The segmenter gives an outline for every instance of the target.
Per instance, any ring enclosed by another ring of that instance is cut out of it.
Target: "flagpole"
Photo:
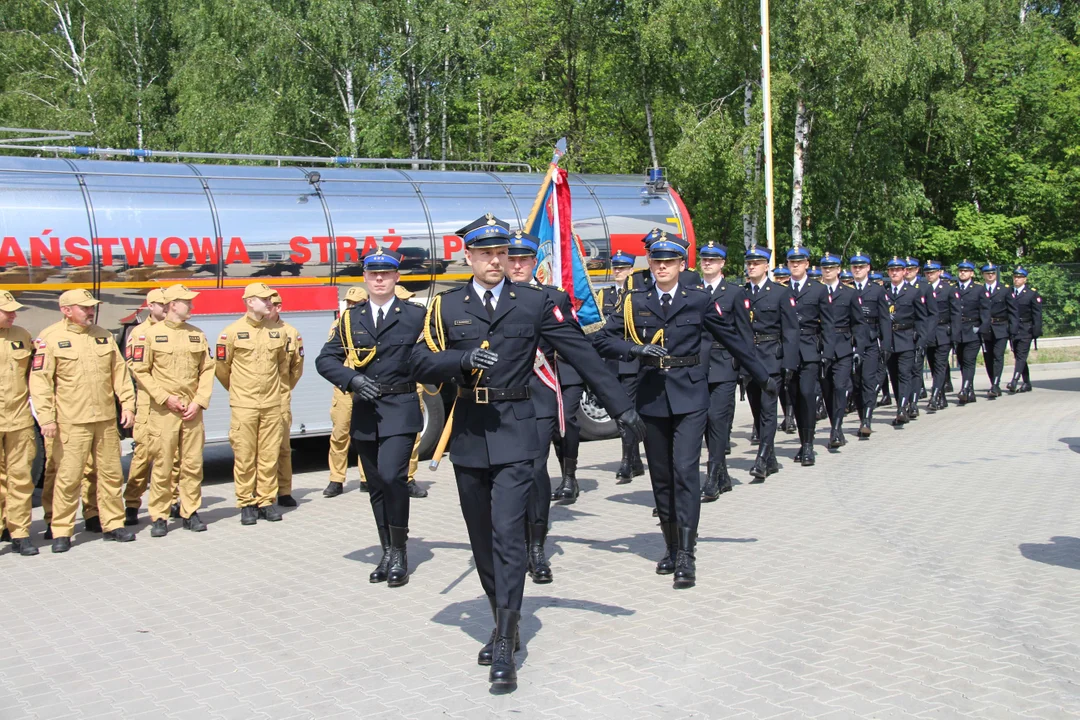
[[[761,43],[762,65],[761,78],[763,101],[763,119],[766,201],[766,219],[767,241],[773,263],[777,263],[775,241],[774,206],[771,96],[770,69],[770,41],[768,0],[761,0],[760,8],[761,18]]]
[[[561,158],[566,153],[566,138],[561,138],[556,145],[551,162],[549,164],[545,176],[531,209],[524,227],[525,231],[532,233],[532,228],[541,209],[543,201],[549,189],[555,171]]]

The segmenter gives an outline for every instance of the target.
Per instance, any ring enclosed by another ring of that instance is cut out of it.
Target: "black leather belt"
[[[834,330],[841,331],[850,331],[850,326],[846,325],[844,326],[835,326]]]
[[[416,384],[411,382],[405,382],[407,383],[391,384],[380,384],[378,385],[381,395],[387,395],[411,393],[416,393]]]
[[[457,393],[458,398],[472,398],[476,404],[488,404],[493,401],[529,400],[530,394],[529,387],[525,387],[510,388],[479,387],[475,388],[459,387]]]
[[[965,322],[976,323],[980,322],[980,318],[974,318],[970,317],[962,316],[962,321]]]
[[[778,334],[760,334],[754,336],[754,344],[757,345],[767,342],[779,341],[782,337]]]
[[[695,366],[700,363],[700,357],[696,355],[679,357],[673,356],[654,356],[644,355],[640,358],[642,366],[664,369]]]
[[[800,328],[800,334],[803,336],[814,336],[819,334],[819,328]]]
[[[994,324],[1006,324],[1007,322],[1007,318],[991,318],[991,323]]]
[[[914,328],[914,323],[894,323],[892,327],[894,331],[899,331],[910,330]]]

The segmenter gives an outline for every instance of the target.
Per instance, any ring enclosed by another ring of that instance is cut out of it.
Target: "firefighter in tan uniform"
[[[282,303],[280,295],[276,292],[271,298],[271,311],[268,317],[269,324],[283,333],[286,339],[286,351],[289,357],[289,372],[287,381],[282,384],[282,404],[283,430],[281,446],[277,467],[278,488],[277,493],[277,504],[283,507],[296,507],[297,503],[292,495],[293,472],[292,468],[291,429],[292,422],[291,401],[292,393],[303,374],[304,364],[304,350],[302,338],[298,330],[290,324],[281,319],[280,314]]]
[[[330,479],[327,487],[323,492],[324,497],[331,498],[343,494],[347,474],[353,401],[352,394],[334,387],[330,414],[332,425],[328,460]],[[415,477],[419,462],[418,454],[421,435],[418,434],[414,444],[408,470],[407,487],[411,498],[426,498],[429,492],[416,484]],[[367,290],[360,286],[351,286],[347,292],[345,298],[346,307],[350,307],[368,299]],[[410,300],[416,294],[399,285],[395,285],[395,296],[402,300]],[[361,480],[361,492],[367,492],[367,485],[362,467],[358,464]],[[328,340],[334,336],[338,326],[336,320],[330,327]],[[417,392],[423,409],[422,395],[424,386],[417,383]]]
[[[4,531],[10,535],[13,551],[24,556],[38,555],[38,551],[29,536],[34,483],[31,472],[32,464],[36,454],[34,421],[30,410],[28,378],[33,352],[32,338],[26,330],[14,325],[17,311],[24,308],[8,291],[0,291],[0,465],[4,474],[2,486]]]
[[[237,505],[241,510],[241,524],[254,525],[259,518],[279,522],[283,517],[274,505],[277,494],[277,470],[283,426],[281,407],[282,385],[287,384],[290,372],[286,338],[280,329],[270,328],[268,320],[274,291],[262,282],[247,285],[243,294],[248,313],[224,329],[216,344],[216,377],[229,392],[231,415],[229,438],[234,451],[234,477]]]
[[[41,500],[46,528],[43,539],[52,540],[52,518],[54,489],[58,468],[60,436],[55,437],[43,439],[46,449],[46,459]],[[85,530],[89,532],[101,533],[102,529],[98,513],[97,490],[97,475],[93,459],[87,460],[80,494]]]
[[[93,322],[98,302],[85,288],[62,293],[59,304],[64,319],[41,332],[36,340],[30,380],[30,393],[44,438],[61,438],[54,446],[57,456],[57,474],[52,505],[53,553],[68,552],[87,461],[93,459],[98,479],[97,502],[105,539],[122,542],[135,541],[135,532],[124,526],[123,479],[120,457],[120,439],[116,424],[116,398],[121,404],[120,424],[127,429],[133,426],[135,397],[130,375],[121,352],[110,333]]]
[[[135,422],[133,429],[134,450],[131,460],[124,492],[125,508],[125,526],[134,526],[138,524],[138,513],[150,476],[150,441],[146,434],[147,419],[149,415],[149,397],[143,389],[137,387]],[[165,302],[162,289],[154,288],[146,296],[148,317],[129,332],[124,353],[130,369],[134,371],[131,359],[132,346],[136,343],[144,344],[151,328],[165,319]]]
[[[196,513],[201,506],[205,436],[203,412],[209,405],[216,365],[209,353],[206,336],[200,329],[188,323],[192,310],[192,300],[199,295],[179,283],[164,290],[163,298],[167,304],[167,313],[162,323],[156,324],[143,340],[137,340],[131,347],[130,361],[137,382],[149,400],[147,428],[152,454],[149,506],[152,537],[164,537],[168,532],[167,520],[170,516],[175,468],[179,464],[180,513],[184,528],[196,532],[206,531],[206,526]]]

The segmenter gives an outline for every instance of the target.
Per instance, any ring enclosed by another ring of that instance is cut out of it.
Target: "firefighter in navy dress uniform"
[[[703,339],[702,364],[707,367],[709,398],[706,438],[708,459],[706,480],[702,487],[702,502],[716,501],[720,494],[732,490],[732,485],[726,464],[726,460],[735,408],[735,393],[739,378],[739,365],[722,343],[715,341],[710,334]],[[747,347],[753,347],[753,337],[750,327],[750,303],[742,286],[724,278],[723,269],[726,263],[727,252],[725,247],[711,241],[699,249],[705,290],[709,293],[719,314],[742,338]]]
[[[897,414],[892,424],[899,426],[909,422],[908,409],[917,393],[914,369],[916,355],[924,353],[928,335],[928,313],[925,298],[920,291],[906,282],[905,277],[906,260],[895,257],[887,263],[889,282],[885,288],[892,325],[892,352],[888,363],[897,405]]]
[[[794,300],[787,288],[770,280],[767,273],[772,253],[766,248],[753,246],[745,252],[744,260],[749,280],[744,289],[750,301],[750,320],[756,357],[761,362],[778,388],[793,378],[798,362],[799,329]],[[753,416],[758,445],[757,457],[750,473],[755,482],[763,482],[767,476],[779,471],[774,445],[777,426],[777,398],[762,385],[751,381],[746,392]]]
[[[854,277],[854,288],[857,294],[859,306],[865,322],[856,327],[856,344],[859,357],[855,395],[860,419],[859,437],[868,438],[872,433],[872,418],[887,359],[892,350],[891,321],[885,290],[870,278],[871,257],[863,253],[857,252],[848,260]]]
[[[1032,342],[1042,335],[1042,309],[1043,300],[1037,291],[1027,286],[1028,271],[1022,267],[1017,267],[1013,273],[1014,284],[1013,292],[1018,314],[1018,328],[1011,338],[1011,342],[1015,361],[1013,379],[1005,386],[1010,393],[1031,391],[1030,375],[1027,361]]]
[[[795,301],[796,313],[800,328],[799,349],[799,361],[789,394],[795,391],[795,416],[800,438],[800,450],[794,459],[804,466],[812,466],[815,462],[813,442],[816,429],[818,389],[824,339],[832,335],[834,326],[832,310],[827,291],[821,283],[809,277],[808,272],[810,255],[804,248],[794,247],[787,252],[788,267],[792,275],[789,288]]]
[[[639,289],[653,285],[655,281],[651,268],[646,268],[631,273],[627,281],[624,289],[630,290]],[[702,287],[702,277],[692,270],[688,269],[685,257],[680,264],[678,282],[683,288]],[[659,228],[654,228],[641,240],[647,255],[652,243],[662,238],[676,237]]]
[[[954,342],[953,338],[959,337],[961,329],[959,292],[942,279],[942,266],[937,260],[928,260],[923,267],[926,276],[927,290],[934,302],[938,313],[929,316],[929,335],[927,349],[927,357],[932,375],[932,385],[927,412],[933,413],[940,409],[946,408],[948,404],[945,395],[945,382],[949,372],[948,357]]]
[[[338,322],[337,332],[327,340],[316,361],[317,372],[343,391],[353,393],[351,436],[368,484],[370,502],[384,555],[368,579],[373,583],[386,582],[392,588],[408,583],[407,544],[409,525],[410,495],[407,486],[409,463],[417,433],[422,430],[423,418],[410,363],[413,346],[423,330],[425,311],[422,306],[395,298],[395,292],[401,256],[391,251],[379,249],[364,256],[364,276],[369,298],[345,310]]]
[[[819,261],[823,276],[823,284],[827,292],[834,322],[832,334],[823,335],[824,345],[822,356],[822,392],[831,426],[829,448],[837,449],[846,443],[842,426],[852,388],[852,372],[859,327],[864,321],[858,295],[853,289],[839,282],[841,257],[827,252]]]
[[[632,272],[636,260],[634,256],[620,251],[612,255],[610,263],[612,275],[615,285],[603,288],[597,291],[597,304],[605,318],[616,311],[621,295],[621,291]],[[622,436],[622,459],[616,475],[617,484],[630,483],[634,477],[642,476],[645,472],[640,453],[640,444],[632,437]],[[610,359],[606,361],[618,377],[620,384],[633,401],[636,397],[640,365],[636,358],[629,361]]]
[[[703,342],[702,326],[734,356],[767,391],[775,394],[777,386],[742,335],[724,320],[709,293],[702,288],[685,288],[679,284],[679,269],[687,258],[687,245],[680,237],[663,235],[649,245],[649,262],[654,284],[628,292],[619,311],[610,316],[596,339],[597,347],[605,357],[640,357],[643,368],[636,402],[646,426],[645,447],[657,510],[668,551],[655,568],[658,574],[674,574],[674,588],[691,588],[696,582],[695,549],[700,506],[701,488],[698,467],[709,402],[706,371],[700,366]]]
[[[989,296],[984,285],[973,282],[975,265],[966,259],[957,264],[959,282],[957,287],[960,297],[961,330],[959,336],[955,338],[957,361],[960,366],[962,383],[958,396],[958,405],[976,402],[973,384],[978,353],[981,347],[981,330],[990,324],[990,303]]]
[[[539,341],[544,338],[585,378],[603,406],[624,431],[643,436],[645,431],[633,404],[573,319],[565,317],[542,286],[515,283],[504,278],[510,235],[508,225],[488,214],[457,232],[462,237],[473,276],[470,282],[437,295],[429,307],[422,341],[415,345],[411,359],[418,381],[429,383],[455,382],[458,397],[451,414],[450,459],[454,467],[460,502],[480,580],[495,617],[495,631],[476,659],[480,665],[491,665],[489,680],[498,687],[509,688],[516,684],[515,650],[518,645],[518,626],[526,572],[525,519],[529,495],[533,490],[533,464],[541,451],[535,411],[529,389]]]
[[[920,263],[918,259],[908,256],[905,260],[905,279],[908,284],[916,288],[922,296],[928,311],[927,333],[932,334],[933,324],[938,313],[936,301],[930,290],[928,281],[919,275]],[[916,395],[912,398],[908,408],[909,419],[916,420],[919,414],[918,401],[928,396],[925,386],[925,379],[923,370],[926,365],[926,355],[929,345],[921,351],[917,351],[915,362],[913,366],[914,379],[913,379]],[[933,340],[932,335],[926,339],[928,343]]]
[[[990,305],[990,323],[981,329],[984,363],[991,386],[987,394],[988,398],[993,399],[1001,395],[1000,381],[1003,370],[1005,347],[1009,339],[1017,334],[1019,327],[1016,299],[1011,290],[998,282],[998,266],[992,263],[986,263],[981,270]]]

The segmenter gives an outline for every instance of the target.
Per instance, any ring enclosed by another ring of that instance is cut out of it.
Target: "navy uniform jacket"
[[[619,288],[612,286],[600,289],[597,293],[597,303],[605,319],[621,307],[621,303],[623,296]],[[611,359],[606,360],[609,366],[619,375],[637,375],[640,368],[639,362],[636,358],[630,361]],[[597,336],[593,335],[593,340]]]
[[[789,286],[789,291],[795,299],[795,307],[800,329],[799,348],[801,362],[820,362],[825,339],[834,334],[833,314],[825,285],[805,277],[797,294],[794,290],[795,280]]]
[[[632,273],[627,279],[624,289],[644,289],[651,288],[654,284],[654,280],[650,269],[646,268]],[[704,284],[700,275],[694,271],[688,269],[680,271],[678,279],[679,288],[689,288],[702,287]]]
[[[675,290],[667,318],[662,313],[660,293],[653,287],[631,291],[631,310],[638,337],[648,344],[658,330],[664,329],[664,346],[672,358],[696,357],[699,363],[689,366],[662,369],[643,362],[636,399],[639,412],[644,415],[663,416],[679,415],[707,409],[709,403],[706,370],[700,363],[703,343],[702,327],[725,346],[739,363],[763,385],[768,381],[768,373],[742,335],[725,321],[715,307],[709,293],[702,288],[686,288],[680,285]],[[610,316],[596,339],[597,347],[605,357],[627,358],[635,342],[624,337],[627,332],[626,320],[621,309]]]
[[[884,288],[874,282],[867,280],[861,292],[856,289],[857,301],[864,318],[865,322],[856,327],[856,340],[861,353],[864,353],[880,341],[880,349],[887,353],[891,353],[893,348],[892,341],[892,325],[889,310],[889,305]]]
[[[979,328],[979,332],[990,325],[990,300],[984,284],[970,282],[966,289],[958,285],[961,321],[961,334],[953,339],[956,343],[980,342],[980,339],[976,333],[975,328]]]
[[[1042,298],[1036,291],[1025,285],[1015,297],[1018,314],[1018,330],[1013,337],[1018,340],[1028,340],[1041,337],[1042,333]]]
[[[884,289],[889,306],[889,312],[892,322],[892,331],[893,351],[898,352],[913,351],[917,348],[925,349],[928,338],[927,330],[929,314],[925,297],[918,289],[905,281],[898,293],[894,295],[891,282],[886,285]]]
[[[961,319],[960,296],[959,291],[942,280],[936,289],[928,283],[928,290],[934,302],[937,312],[936,316],[932,314],[929,319],[931,328],[928,346],[950,346],[961,333]]]
[[[421,306],[395,298],[381,326],[376,329],[369,302],[363,300],[345,311],[316,359],[316,368],[319,374],[345,392],[349,392],[349,383],[355,376],[362,374],[383,385],[409,385],[408,391],[392,394],[384,394],[371,403],[354,394],[351,435],[355,440],[370,441],[393,435],[415,435],[423,429],[423,416],[415,390],[415,379],[412,374],[410,359],[415,344],[422,331],[426,310]],[[346,322],[351,326],[354,347],[375,347],[374,359],[358,371],[345,366],[346,352],[344,345]]]
[[[529,387],[538,418],[558,417],[558,401],[554,392],[533,372],[530,378]],[[555,350],[547,340],[541,339],[539,347],[553,368],[557,371],[561,387],[582,383],[580,376],[568,362],[557,360]],[[548,295],[559,309],[564,319],[576,324],[568,293],[553,286],[543,286]]]
[[[505,280],[493,317],[488,317],[481,298],[475,294],[472,282],[440,294],[442,324],[445,332],[445,349],[435,352],[423,340],[415,345],[411,358],[418,381],[434,383],[452,381],[463,387],[472,387],[476,382],[476,374],[460,370],[462,358],[486,340],[499,358],[493,367],[484,371],[479,382],[480,387],[511,389],[527,387],[533,374],[535,351],[541,339],[546,340],[579,371],[613,418],[632,408],[632,403],[572,317],[566,316],[543,287],[515,283]],[[484,468],[536,459],[541,453],[534,403],[530,400],[493,400],[488,404],[478,404],[470,398],[459,398],[454,414],[450,448],[451,462],[467,467]],[[433,337],[437,337],[434,313],[428,328]]]
[[[924,348],[928,345],[933,343],[934,332],[938,314],[937,305],[930,288],[929,282],[921,276],[917,276],[915,280],[908,283],[917,289],[922,297],[928,313],[922,327],[917,326],[916,331],[919,335],[919,345]]]
[[[992,334],[995,339],[1005,339],[1017,335],[1019,323],[1016,302],[1011,289],[997,282],[994,292],[989,294],[990,308],[990,325],[980,329],[983,334]],[[985,285],[982,286],[985,292]]]
[[[831,296],[830,301],[833,324],[833,332],[824,336],[824,346],[823,355],[825,359],[832,360],[849,357],[854,354],[854,347],[860,332],[857,327],[865,323],[858,296],[854,289],[839,283]],[[829,288],[823,285],[827,295]]]
[[[794,298],[788,287],[766,280],[759,291],[755,295],[752,285],[748,283],[744,289],[751,303],[751,326],[758,357],[765,365],[771,375],[779,375],[782,370],[796,370],[799,363],[799,327]]]
[[[743,342],[749,347],[753,347],[753,334],[750,327],[749,300],[741,287],[730,282],[726,278],[722,278],[711,295],[714,306],[719,311],[721,319],[742,338]],[[707,366],[707,379],[709,383],[734,382],[739,379],[739,366],[729,350],[721,343],[713,339],[712,335],[705,332],[703,337],[702,356],[702,364]]]

